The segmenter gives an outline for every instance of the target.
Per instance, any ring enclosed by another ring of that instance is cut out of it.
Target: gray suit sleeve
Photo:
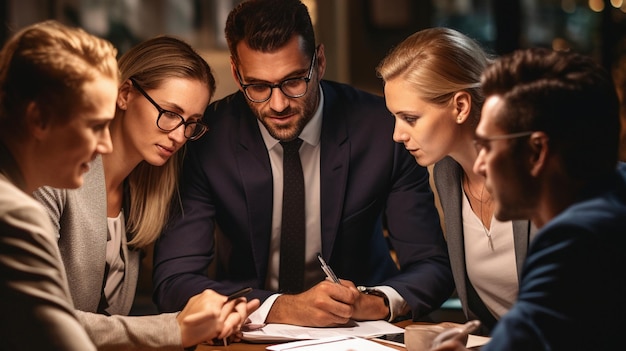
[[[49,221],[40,206],[31,199],[16,192],[11,193],[0,184],[0,243],[0,278],[0,310],[2,314],[0,321],[0,350],[96,350],[76,318],[74,313],[63,267]]]
[[[111,350],[119,351],[128,350],[161,350],[165,351],[176,350],[183,350],[179,326],[176,320],[177,313],[172,313],[144,316],[127,316],[115,315],[109,316],[88,312],[76,311],[79,320],[100,351]]]

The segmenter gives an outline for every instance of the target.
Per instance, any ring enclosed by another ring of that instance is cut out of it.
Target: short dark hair
[[[533,131],[543,131],[549,136],[549,145],[559,153],[567,172],[573,177],[587,180],[612,172],[617,164],[620,126],[618,98],[610,73],[589,57],[572,52],[559,52],[541,48],[533,48],[515,52],[498,60],[483,72],[481,82],[485,96],[498,95],[506,102],[497,117],[497,126],[508,132]]]
[[[315,49],[315,37],[312,22],[307,8],[300,0],[249,0],[241,3],[230,12],[226,22],[225,33],[230,53],[234,60],[238,61],[236,46],[244,40],[250,48],[263,52],[272,52],[282,47],[295,35],[299,35],[303,40],[303,51],[312,56]]]

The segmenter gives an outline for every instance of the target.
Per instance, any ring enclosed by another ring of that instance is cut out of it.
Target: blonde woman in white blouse
[[[479,84],[482,71],[492,62],[478,43],[460,32],[446,28],[429,28],[413,34],[397,46],[379,65],[378,72],[384,81],[384,90],[387,106],[395,118],[394,140],[403,144],[421,166],[434,165],[433,177],[442,207],[449,254],[456,287],[465,314],[468,319],[480,319],[483,325],[482,333],[487,334],[501,316],[511,307],[517,296],[519,276],[530,238],[531,229],[528,221],[500,222],[493,218],[493,201],[484,187],[484,178],[471,171],[478,154],[473,145],[474,135],[484,98]]]

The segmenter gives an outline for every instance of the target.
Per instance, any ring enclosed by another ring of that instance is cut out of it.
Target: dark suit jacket
[[[420,167],[403,147],[392,140],[393,121],[381,97],[365,93],[343,84],[323,81],[324,104],[321,137],[321,216],[322,254],[338,276],[361,285],[387,285],[393,287],[410,305],[415,318],[426,314],[446,300],[454,289],[446,248],[425,167]],[[189,143],[181,185],[183,212],[172,220],[157,243],[154,260],[155,301],[162,311],[179,310],[190,297],[208,287],[224,294],[244,285],[256,288],[248,297],[264,300],[274,292],[264,290],[267,275],[272,212],[272,176],[268,152],[263,141],[256,118],[249,109],[242,93],[238,92],[209,106],[204,120],[212,130],[197,142]],[[390,241],[397,253],[401,269],[397,268],[389,254],[389,249],[382,232],[383,212],[390,231]],[[218,251],[215,279],[207,278],[207,269]],[[214,238],[215,223],[223,234]]]
[[[461,183],[463,172],[461,167],[452,157],[446,157],[435,164],[433,171],[434,182],[439,196],[443,211],[447,242],[456,289],[465,315],[469,319],[479,319],[482,325],[481,334],[488,334],[495,324],[496,320],[479,297],[469,280],[465,260],[462,209],[462,198]],[[536,228],[527,220],[513,221],[514,244],[518,276],[521,275],[521,268],[526,255],[531,236],[535,234]]]
[[[498,323],[493,331],[491,341],[480,350],[486,351],[497,350],[613,350],[624,349],[623,333],[626,328],[626,235],[626,165],[621,165],[621,177],[617,175],[598,181],[590,187],[578,202],[570,206],[539,230],[532,242],[523,269],[518,300],[512,308]]]

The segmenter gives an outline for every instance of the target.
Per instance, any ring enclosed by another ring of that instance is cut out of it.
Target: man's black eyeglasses
[[[244,94],[250,101],[259,103],[269,100],[275,87],[279,88],[284,95],[290,98],[298,98],[304,96],[308,90],[308,84],[312,77],[312,73],[316,58],[316,52],[314,51],[307,77],[293,78],[286,79],[276,84],[260,83],[244,84],[238,68],[236,68],[236,73],[240,84],[243,90]]]
[[[156,121],[157,127],[163,131],[168,132],[173,131],[183,125],[184,125],[184,136],[190,140],[195,140],[201,137],[208,129],[206,125],[199,121],[187,122],[185,120],[180,114],[161,108],[146,92],[143,88],[141,88],[134,78],[129,78],[133,84],[134,87],[158,110],[159,114]]]
[[[480,153],[484,149],[489,149],[489,144],[493,141],[503,140],[507,140],[530,136],[535,131],[523,131],[525,132],[520,132],[508,134],[498,135],[493,136],[489,137],[480,137],[476,136],[473,142],[477,152]]]

